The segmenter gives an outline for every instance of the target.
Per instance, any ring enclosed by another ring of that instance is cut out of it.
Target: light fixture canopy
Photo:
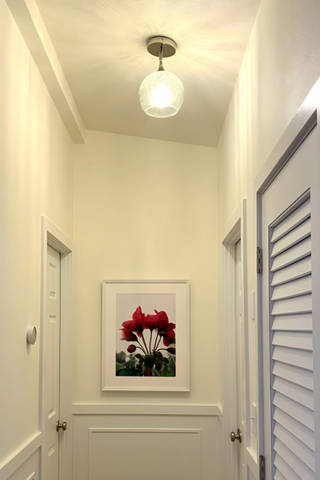
[[[147,49],[150,54],[159,57],[159,67],[157,71],[147,76],[141,84],[139,91],[139,96],[141,107],[147,115],[158,118],[165,118],[175,115],[181,108],[183,101],[184,89],[182,84],[177,76],[164,70],[163,63],[163,58],[169,57],[174,55],[178,46],[175,41],[167,37],[159,36],[150,38],[147,44]]]

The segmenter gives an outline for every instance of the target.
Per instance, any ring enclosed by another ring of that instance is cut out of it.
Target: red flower
[[[158,322],[157,326],[159,333],[164,332],[168,332],[174,329],[176,325],[173,323],[169,323],[168,317],[166,313],[167,312],[162,311],[158,312],[159,311],[155,310],[156,313],[158,318]]]
[[[136,350],[136,346],[134,345],[129,345],[127,349],[128,352],[130,353],[134,353]]]
[[[165,346],[169,346],[171,344],[175,344],[175,334],[174,330],[169,330],[169,331],[162,333],[159,334],[162,336],[163,336],[163,342]]]
[[[125,328],[119,330],[123,331],[122,332],[121,336],[121,340],[132,341],[137,341],[137,339],[136,335],[129,330]]]
[[[149,329],[152,331],[159,326],[158,325],[159,320],[158,315],[146,315],[144,322],[145,329]]]
[[[137,333],[140,338],[144,328],[145,314],[142,313],[140,305],[133,314],[132,316],[132,320],[129,320],[122,323],[122,325],[124,328],[124,330]]]

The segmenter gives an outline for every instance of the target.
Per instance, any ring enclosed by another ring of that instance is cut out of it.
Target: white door
[[[223,342],[222,361],[224,368],[223,372],[224,448],[224,478],[231,480],[242,480],[247,479],[247,467],[245,463],[246,427],[245,417],[246,411],[245,352],[245,314],[244,307],[245,289],[243,284],[244,280],[244,272],[242,256],[243,252],[243,242],[240,238],[241,226],[237,212],[230,222],[231,228],[223,243],[223,266],[222,270],[223,274],[222,289],[223,321],[222,327],[223,331]]]
[[[239,438],[234,441],[237,452],[238,459],[237,464],[237,469],[238,471],[237,480],[245,480],[245,466],[244,462],[245,424],[244,417],[245,419],[245,381],[244,358],[244,306],[243,297],[242,274],[241,243],[240,239],[235,246],[235,328],[236,360],[236,404],[237,422],[236,427],[238,431],[233,433],[241,435],[241,443]]]
[[[46,307],[47,315],[43,323],[43,407],[42,414],[43,436],[42,468],[43,476],[43,480],[58,480],[59,458],[58,438],[61,433],[57,432],[56,427],[59,417],[59,386],[60,380],[59,376],[60,354],[60,289],[61,285],[60,274],[60,253],[48,245],[47,248],[47,290],[46,295],[47,309]]]
[[[320,404],[314,402],[315,388],[314,340],[313,329],[315,320],[320,320],[313,317],[312,297],[316,295],[313,272],[320,267],[318,260],[313,255],[320,247],[314,245],[313,241],[319,210],[317,195],[319,189],[318,152],[318,133],[316,128],[307,138],[261,197],[263,264],[262,287],[263,331],[263,368],[264,436],[267,480],[314,480],[320,478],[320,471],[316,471],[315,419],[319,413],[315,408],[320,409]]]

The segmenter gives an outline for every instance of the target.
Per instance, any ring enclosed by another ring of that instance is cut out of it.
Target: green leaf
[[[152,368],[153,367],[155,362],[153,356],[149,355],[146,355],[145,358],[145,363],[146,367]]]
[[[168,369],[168,365],[166,364],[165,363],[161,372],[161,375],[164,377],[168,376],[167,375]]]
[[[153,368],[152,371],[152,376],[156,376],[158,377],[162,376],[160,371],[159,371],[155,368]]]
[[[169,367],[175,370],[175,363],[172,357],[170,355],[169,360]]]
[[[122,364],[124,364],[126,360],[126,353],[122,351],[121,352],[117,352],[116,355],[116,362]]]

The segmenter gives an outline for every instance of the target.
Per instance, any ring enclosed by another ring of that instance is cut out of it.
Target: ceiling
[[[260,4],[260,0],[36,0],[85,126],[88,129],[207,146],[216,146],[252,27]],[[177,75],[183,83],[185,92],[183,105],[176,116],[164,119],[158,119],[147,116],[139,105],[138,92],[142,80],[158,68],[157,58],[150,55],[146,49],[146,40],[155,35],[164,35],[172,38],[179,44],[176,55],[163,61],[165,69]]]

